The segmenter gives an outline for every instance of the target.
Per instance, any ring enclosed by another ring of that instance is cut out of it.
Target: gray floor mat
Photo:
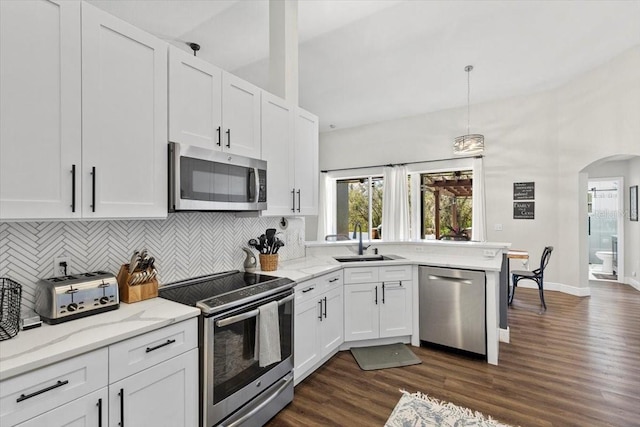
[[[400,343],[377,346],[354,348],[350,350],[355,359],[362,370],[373,370],[405,366],[416,364],[420,364],[421,360],[404,344]]]

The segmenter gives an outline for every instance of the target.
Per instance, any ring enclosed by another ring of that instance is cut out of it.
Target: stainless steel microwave
[[[267,162],[265,161],[213,150],[177,143],[169,142],[169,212],[186,210],[207,211],[258,211],[267,209]]]

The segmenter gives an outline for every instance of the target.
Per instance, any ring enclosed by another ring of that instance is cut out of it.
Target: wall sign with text
[[[535,182],[513,182],[513,200],[535,200]]]
[[[513,202],[513,219],[535,219],[535,201],[527,201],[525,202]]]

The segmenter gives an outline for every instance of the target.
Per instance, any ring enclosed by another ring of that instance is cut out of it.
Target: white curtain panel
[[[317,241],[324,241],[327,234],[333,234],[331,225],[332,219],[330,205],[332,205],[330,193],[331,189],[331,181],[327,173],[321,173],[319,180],[318,216],[317,233]]]
[[[382,236],[383,240],[392,241],[410,240],[410,223],[407,170],[406,166],[395,166],[393,167],[384,167],[383,173],[384,183],[383,201],[382,222]]]
[[[483,162],[483,157],[478,157],[473,159],[473,169],[472,204],[473,208],[472,227],[472,241],[486,241],[486,223],[485,182]]]

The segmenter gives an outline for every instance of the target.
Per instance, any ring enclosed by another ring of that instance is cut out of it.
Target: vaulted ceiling
[[[328,131],[330,123],[339,129],[467,105],[467,77],[464,66],[472,63],[475,68],[471,75],[471,103],[479,103],[554,88],[640,44],[640,0],[548,1],[299,0],[299,39],[300,105],[321,117],[321,131]],[[268,0],[88,0],[93,4],[189,52],[185,42],[198,42],[202,47],[198,56],[251,82],[268,90]]]

